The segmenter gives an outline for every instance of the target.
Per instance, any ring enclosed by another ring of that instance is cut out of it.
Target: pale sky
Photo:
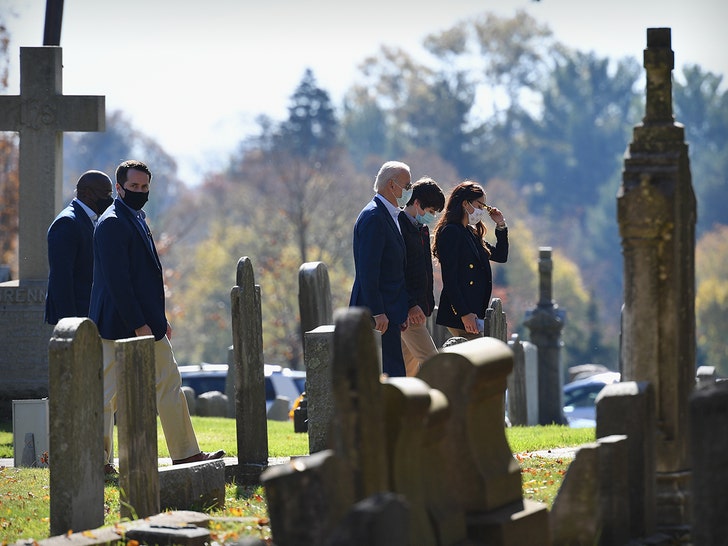
[[[512,16],[520,8],[551,28],[557,40],[582,51],[590,51],[615,59],[630,56],[641,62],[648,27],[671,27],[676,69],[692,62],[718,74],[728,75],[727,0],[450,0],[434,3],[409,0],[368,0],[362,3],[322,0],[65,0],[62,36],[64,94],[106,96],[107,112],[123,110],[134,126],[156,140],[177,160],[183,180],[192,185],[199,182],[204,172],[221,166],[241,139],[255,130],[254,118],[262,112],[280,121],[286,118],[289,99],[307,67],[312,69],[320,87],[327,90],[337,107],[346,89],[356,81],[358,64],[383,45],[399,47],[415,56],[424,55],[420,45],[426,35],[448,28],[460,21],[489,11],[502,16]],[[19,93],[19,46],[42,46],[46,0],[0,0],[0,6],[11,35],[9,95]]]

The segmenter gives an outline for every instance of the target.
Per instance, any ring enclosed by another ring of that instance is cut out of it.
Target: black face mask
[[[101,215],[113,202],[113,198],[109,196],[104,198],[98,199],[95,202],[94,207],[94,211],[97,215]]]
[[[124,203],[132,209],[138,211],[145,205],[148,200],[148,192],[137,192],[124,188],[124,196],[121,198]]]

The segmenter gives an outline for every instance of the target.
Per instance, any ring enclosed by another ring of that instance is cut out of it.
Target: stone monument
[[[624,298],[621,353],[624,381],[649,381],[654,387],[657,422],[656,467],[656,523],[659,530],[678,530],[688,525],[691,511],[688,441],[688,401],[695,382],[696,333],[695,329],[695,247],[696,201],[691,182],[688,153],[683,126],[674,121],[672,110],[672,71],[674,63],[670,28],[647,28],[647,48],[644,52],[644,66],[646,70],[646,112],[641,124],[635,126],[632,141],[625,153],[623,179],[617,198],[618,218],[624,258]]]
[[[553,267],[551,247],[540,247],[539,252],[539,300],[536,308],[526,313],[524,324],[529,330],[532,343],[537,346],[538,376],[538,406],[539,424],[567,424],[563,414],[562,391],[563,384],[560,361],[561,343],[561,332],[565,324],[566,314],[564,310],[558,308],[552,297],[552,275]]]
[[[48,271],[46,232],[54,217],[62,208],[62,148],[64,131],[103,131],[105,127],[105,98],[101,96],[63,96],[62,91],[62,48],[54,46],[20,48],[20,96],[0,96],[0,130],[18,132],[20,137],[19,170],[19,279],[0,283],[0,354],[0,374],[3,378],[0,388],[0,417],[7,416],[13,399],[41,398],[48,395],[48,343],[54,327],[43,323]]]

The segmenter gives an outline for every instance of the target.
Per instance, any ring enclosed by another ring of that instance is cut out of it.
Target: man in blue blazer
[[[76,185],[76,196],[68,206],[62,210],[52,223],[47,233],[49,272],[45,311],[45,322],[56,325],[60,319],[68,317],[88,317],[93,271],[93,231],[97,219],[113,201],[111,180],[105,173],[91,169],[80,176]]]
[[[401,209],[411,197],[411,173],[408,164],[396,161],[390,161],[383,164],[375,179],[374,186],[375,196],[361,211],[354,226],[353,235],[353,248],[355,267],[355,277],[349,306],[368,307],[374,322],[374,328],[381,333],[383,372],[391,377],[406,375],[401,345],[401,331],[407,326],[408,304],[408,295],[405,282],[406,251],[398,220]]]
[[[154,336],[157,409],[173,464],[202,461],[220,458],[225,452],[205,453],[200,450],[192,425],[185,396],[181,390],[181,379],[170,341],[172,330],[165,315],[165,297],[162,267],[142,209],[148,198],[152,174],[146,164],[135,160],[126,160],[118,166],[116,172],[116,184],[117,198],[101,217],[94,233],[94,279],[91,297],[90,317],[97,325],[102,341],[104,365],[104,443],[106,455],[106,470],[112,473],[111,458],[113,447],[113,415],[116,408],[116,369],[114,340],[132,338],[136,336]]]

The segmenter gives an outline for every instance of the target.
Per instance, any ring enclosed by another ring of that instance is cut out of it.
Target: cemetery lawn
[[[539,426],[535,427],[513,427],[505,430],[511,448],[521,467],[524,498],[543,502],[550,507],[572,458],[568,456],[559,457],[548,453],[550,449],[569,447],[595,441],[594,428],[574,429],[563,426]],[[0,467],[0,546],[31,538],[38,540],[49,538],[49,473],[47,469]],[[267,539],[271,537],[263,486],[244,487],[229,483],[226,487],[225,509],[212,511],[211,534],[213,539],[222,542],[235,540],[239,537],[252,537]],[[201,448],[206,451],[224,449],[229,457],[237,454],[236,428],[234,419],[202,417],[193,417],[193,423]],[[308,435],[293,432],[293,422],[268,421],[269,455],[274,458],[308,454]],[[110,478],[105,483],[104,501],[105,525],[110,526],[120,522],[118,478]],[[13,458],[12,422],[0,422],[0,458]],[[169,457],[161,428],[158,421],[159,457]]]

